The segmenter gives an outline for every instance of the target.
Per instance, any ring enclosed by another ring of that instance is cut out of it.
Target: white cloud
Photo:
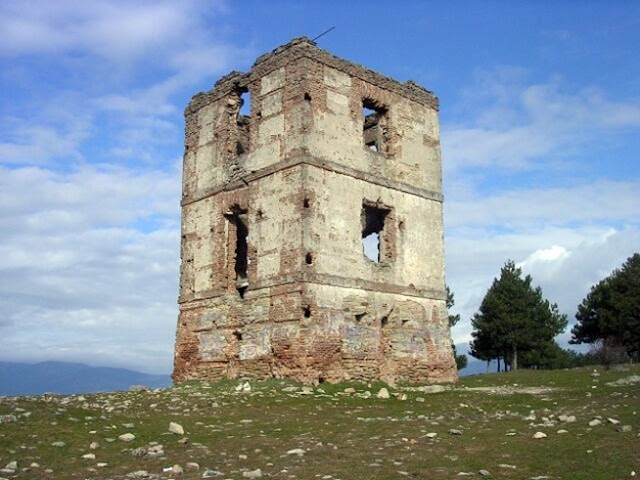
[[[215,38],[216,26],[223,21],[224,3],[199,0],[190,0],[185,2],[147,1],[133,3],[124,1],[51,2],[39,1],[24,3],[7,2],[0,4],[0,29],[4,35],[0,48],[0,57],[6,57],[7,72],[3,75],[14,98],[0,124],[0,155],[4,163],[25,164],[44,164],[56,162],[134,161],[156,165],[165,161],[167,149],[173,149],[168,158],[174,158],[180,149],[184,106],[192,94],[204,84],[207,90],[217,74],[226,71],[231,60],[237,62],[249,58],[249,50],[235,47]],[[97,139],[101,145],[98,154],[87,152],[86,146]],[[42,71],[48,71],[46,82],[37,80]]]
[[[4,316],[3,337],[13,348],[4,350],[4,359],[41,359],[52,358],[82,361],[90,359],[112,365],[122,365],[125,357],[131,366],[149,371],[169,371],[177,309],[179,241],[179,205],[180,176],[178,170],[134,172],[130,170],[89,167],[68,173],[58,173],[39,168],[2,169],[0,180],[0,220],[4,226],[0,248],[0,300]]]
[[[464,192],[458,190],[455,196],[445,203],[446,212],[445,219],[448,229],[478,226],[485,228],[500,226],[505,229],[538,229],[542,225],[563,225],[567,223],[591,223],[600,222],[611,223],[640,222],[640,212],[636,206],[640,200],[640,179],[631,179],[624,181],[596,180],[592,182],[548,188],[542,187],[504,187],[493,193],[484,193],[471,190]]]
[[[2,4],[0,26],[4,35],[0,53],[9,56],[41,54],[87,52],[109,60],[130,61],[143,55],[154,56],[161,50],[173,44],[180,44],[183,36],[191,32],[197,35],[202,30],[201,17],[192,13],[206,7],[206,13],[220,11],[221,2],[183,1],[179,2],[159,1],[128,2],[124,1],[85,1],[80,3],[62,0],[54,2],[40,0],[26,3],[6,2]]]
[[[588,145],[600,145],[625,129],[636,129],[640,127],[640,102],[633,100],[623,102],[610,99],[600,89],[593,87],[584,87],[570,93],[566,91],[561,78],[555,77],[546,83],[526,85],[526,73],[523,69],[501,68],[487,72],[479,72],[476,87],[467,91],[467,99],[461,110],[458,121],[443,125],[442,134],[442,143],[445,156],[444,171],[453,177],[461,170],[473,168],[497,168],[510,171],[527,170],[540,170],[552,167],[562,159]]]

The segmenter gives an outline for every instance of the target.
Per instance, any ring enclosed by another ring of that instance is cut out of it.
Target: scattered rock
[[[125,476],[128,478],[147,478],[150,476],[149,475],[148,471],[144,470],[140,470],[129,473]]]
[[[377,398],[384,399],[389,399],[390,397],[390,395],[387,388],[383,387],[382,387],[377,394]]]
[[[558,420],[561,422],[569,423],[573,423],[576,422],[576,417],[573,415],[565,415],[563,414],[558,416]]]
[[[133,441],[136,437],[131,433],[126,433],[119,436],[118,439],[125,442],[129,442]]]
[[[640,375],[633,375],[631,376],[622,378],[618,380],[611,382],[609,382],[605,385],[610,386],[623,386],[630,385],[638,383],[640,383]]]
[[[133,392],[141,392],[150,390],[147,387],[143,385],[133,385],[128,388],[128,391]]]
[[[262,477],[262,473],[261,469],[257,469],[252,471],[247,471],[243,472],[243,477],[252,479],[254,478],[258,478]]]
[[[62,441],[58,441],[54,442],[50,445],[52,446],[60,448],[66,446],[66,443]]]
[[[183,427],[179,424],[174,422],[170,422],[169,425],[169,432],[174,434],[183,435],[184,435],[184,431]]]
[[[441,385],[432,385],[428,386],[425,386],[420,389],[425,393],[439,393],[443,392],[447,390],[447,388]]]
[[[490,477],[491,475],[489,471],[482,469],[477,472],[483,477]]]
[[[17,417],[15,415],[11,414],[7,414],[5,415],[0,415],[0,424],[7,423],[12,423],[17,421]]]
[[[87,460],[95,460],[96,457],[94,453],[89,453],[82,455],[82,457],[80,458]]]
[[[287,455],[295,455],[302,456],[307,452],[303,449],[301,448],[297,448],[295,449],[294,449],[287,451]]]
[[[210,469],[206,468],[208,469],[205,469],[202,475],[202,478],[215,478],[223,475],[223,473],[219,471]]]
[[[462,435],[463,432],[461,430],[457,429],[451,429],[447,432],[451,435]]]
[[[548,435],[542,432],[539,431],[533,434],[532,438],[536,439],[540,439],[548,437],[546,436]]]
[[[620,421],[616,419],[611,418],[607,418],[607,421],[612,424],[615,425],[621,424],[620,423]]]
[[[194,462],[188,462],[185,464],[185,468],[186,470],[195,471],[199,470],[200,467],[198,463]]]
[[[147,455],[147,448],[145,447],[139,447],[132,450],[131,453],[134,457],[138,457],[141,458]]]
[[[239,384],[235,389],[236,392],[239,392],[250,393],[252,389],[250,383],[248,382],[243,383],[245,384]]]
[[[505,464],[498,464],[499,469],[500,468],[507,469],[511,469],[515,470],[517,467],[515,465]]]
[[[172,474],[177,475],[181,475],[183,472],[183,468],[178,464],[174,464],[171,470],[171,471]]]
[[[597,426],[602,424],[601,420],[597,419],[594,419],[587,423],[591,427]]]

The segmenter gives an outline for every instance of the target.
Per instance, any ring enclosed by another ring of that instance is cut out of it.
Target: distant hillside
[[[125,390],[134,385],[142,385],[152,388],[166,387],[171,385],[171,378],[167,375],[158,375],[148,374],[121,368],[95,367],[77,363],[57,362],[52,361],[33,364],[6,362],[0,362],[0,395],[35,395],[48,392],[63,394],[103,392]]]

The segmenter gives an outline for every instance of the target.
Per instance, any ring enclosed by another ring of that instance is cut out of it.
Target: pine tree
[[[544,346],[565,329],[567,322],[566,315],[560,314],[556,305],[543,298],[540,287],[533,287],[531,276],[522,277],[522,270],[516,267],[513,261],[509,260],[501,270],[500,278],[493,281],[472,321],[473,330],[472,334],[471,353],[476,358],[487,360],[503,358],[513,371],[518,369],[518,353]]]
[[[621,347],[631,358],[640,359],[640,254],[636,253],[629,257],[620,269],[616,269],[607,277],[592,287],[589,293],[578,307],[576,318],[578,322],[572,329],[572,338],[570,343],[593,343],[600,342],[603,346],[610,348]]]

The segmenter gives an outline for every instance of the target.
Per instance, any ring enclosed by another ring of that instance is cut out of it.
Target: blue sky
[[[166,373],[170,371],[177,312],[179,253],[179,208],[184,109],[193,94],[210,89],[218,78],[232,70],[248,71],[255,58],[301,34],[313,38],[332,26],[336,28],[318,40],[319,47],[402,81],[411,79],[435,92],[440,101],[445,200],[447,281],[453,290],[462,320],[452,333],[457,344],[469,341],[470,319],[506,259],[514,259],[572,321],[577,305],[592,285],[640,249],[640,37],[640,3],[628,1],[483,2],[344,2],[92,1],[35,1],[0,2],[0,330],[3,340],[0,361],[70,360]]]

